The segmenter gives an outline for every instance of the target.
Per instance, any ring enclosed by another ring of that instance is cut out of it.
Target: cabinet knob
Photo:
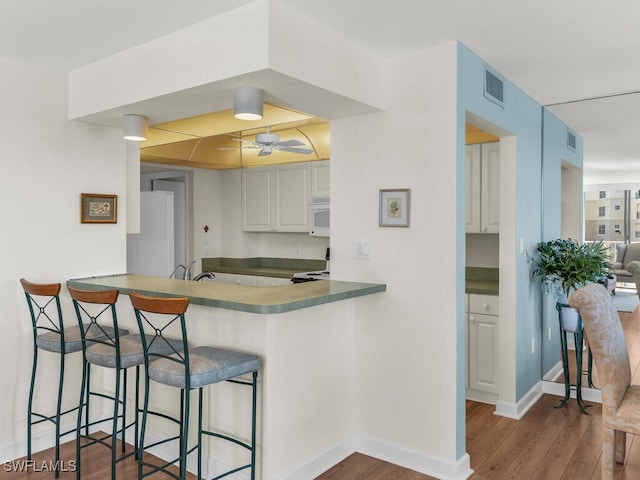
[[[484,302],[483,301],[482,306],[485,310],[486,309],[489,307],[488,303]]]
[[[488,228],[487,230],[487,227],[483,227],[482,230],[482,232],[487,232]]]
[[[469,319],[471,322],[475,322],[476,320],[474,316],[472,314],[471,316],[470,314]]]

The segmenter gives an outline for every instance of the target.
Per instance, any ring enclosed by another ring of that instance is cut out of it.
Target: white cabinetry
[[[217,283],[232,284],[257,287],[257,281],[255,275],[244,275],[240,274],[220,273],[215,273],[215,279],[206,279],[207,282]]]
[[[270,277],[240,274],[220,273],[215,273],[215,279],[204,279],[203,281],[214,283],[221,283],[257,287],[270,287],[290,284],[292,279],[277,277]]]
[[[468,294],[467,333],[467,398],[475,399],[483,401],[495,401],[495,396],[487,396],[482,394],[498,394],[498,359],[499,297],[494,295]]]
[[[307,232],[309,221],[308,201],[311,189],[311,166],[309,162],[267,167],[243,169],[242,174],[242,231],[273,232]]]
[[[466,233],[499,233],[500,201],[500,155],[499,142],[482,144],[468,145],[465,152],[466,176]]]
[[[330,196],[330,171],[329,160],[323,160],[321,161],[317,161],[311,162],[312,174],[311,179],[312,183],[311,188],[311,196]]]
[[[257,283],[256,286],[259,287],[271,287],[291,284],[291,278],[274,277],[270,277],[258,276],[256,278]]]

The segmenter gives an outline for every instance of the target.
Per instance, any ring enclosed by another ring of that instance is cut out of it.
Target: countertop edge
[[[338,284],[350,284],[356,287],[325,294],[314,294],[309,297],[275,304],[253,303],[219,299],[181,293],[173,293],[169,291],[144,288],[131,288],[119,285],[99,284],[101,279],[114,281],[119,277],[124,277],[129,274],[122,274],[118,275],[109,275],[98,277],[90,277],[70,279],[66,282],[68,285],[83,289],[96,290],[104,290],[118,288],[123,295],[133,291],[148,295],[161,295],[169,297],[189,297],[192,303],[198,305],[259,314],[279,314],[311,307],[386,291],[386,285],[355,282],[347,282],[332,280],[318,280],[318,282],[332,282]],[[262,290],[270,288],[298,288],[300,287],[293,284],[279,287],[252,287],[238,286],[238,288],[254,288]]]

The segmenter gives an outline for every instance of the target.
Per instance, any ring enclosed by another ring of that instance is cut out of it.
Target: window
[[[616,230],[620,230],[620,224],[614,224],[614,229]]]
[[[602,199],[606,198],[606,191],[599,191],[599,198]]]
[[[619,211],[621,210],[621,206],[619,205],[615,205],[614,208],[615,211]]]
[[[605,230],[605,225],[599,225],[598,228],[598,235],[605,235],[606,231]]]
[[[604,217],[605,215],[605,208],[607,207],[602,206],[600,207],[599,208],[599,217]]]
[[[635,231],[635,237],[636,239],[640,239],[640,231]]]

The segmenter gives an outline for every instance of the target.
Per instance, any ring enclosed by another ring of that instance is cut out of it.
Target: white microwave
[[[309,207],[310,211],[309,220],[310,218],[309,234],[315,236],[321,236],[330,237],[330,197],[326,196],[315,196],[310,198]]]

